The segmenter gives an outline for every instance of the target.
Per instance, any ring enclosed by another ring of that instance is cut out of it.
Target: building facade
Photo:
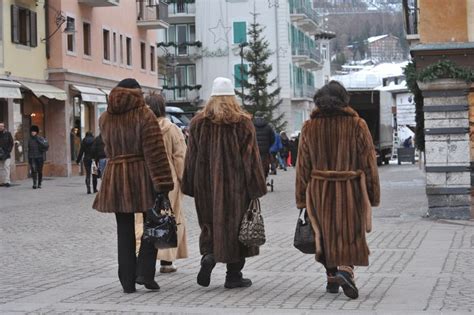
[[[390,34],[375,36],[367,39],[368,58],[377,62],[386,62],[401,61],[406,59],[402,48],[400,44],[400,39],[397,37]]]
[[[248,41],[247,33],[253,20],[252,11],[258,13],[258,22],[265,27],[263,34],[268,41],[273,54],[268,61],[274,67],[269,79],[277,78],[277,85],[273,88],[281,87],[280,97],[284,100],[279,110],[285,114],[285,119],[288,123],[287,131],[292,132],[300,129],[313,107],[312,99],[316,87],[321,86],[330,79],[329,42],[333,35],[321,35],[321,21],[308,0],[265,1],[243,0],[226,0],[222,1],[204,0],[193,1],[185,0],[176,0],[169,3],[168,18],[170,26],[167,31],[159,31],[159,45],[160,67],[163,71],[159,76],[161,85],[169,103],[182,107],[203,105],[210,96],[213,78],[220,76],[233,78],[237,89],[240,89],[241,70],[240,44]]]
[[[474,85],[463,80],[441,78],[428,82],[418,82],[424,100],[425,140],[427,185],[426,190],[429,206],[428,214],[433,217],[463,219],[474,218],[474,210],[472,205],[474,153]],[[403,0],[407,38],[411,45],[410,49],[418,72],[441,61],[449,60],[461,68],[474,70],[474,0],[437,0],[435,7],[430,0]]]
[[[29,127],[33,124],[40,126],[40,134],[49,138],[50,148],[46,155],[45,176],[68,176],[80,173],[75,162],[81,141],[87,131],[92,131],[96,136],[99,132],[98,120],[101,113],[106,110],[107,96],[111,89],[122,79],[132,77],[138,80],[146,92],[158,89],[157,36],[157,29],[169,27],[165,21],[168,11],[167,5],[162,1],[76,0],[1,0],[0,5],[0,93],[0,120],[4,120],[15,139],[13,179],[25,179],[28,175],[26,144],[29,136]]]

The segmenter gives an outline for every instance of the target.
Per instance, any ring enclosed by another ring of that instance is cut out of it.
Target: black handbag
[[[294,247],[303,253],[308,254],[316,254],[315,234],[310,221],[308,217],[307,210],[305,209],[301,209],[300,212],[296,227],[294,239]],[[303,211],[304,212],[303,219],[302,216]]]
[[[161,207],[158,198],[154,206],[147,211],[144,224],[143,241],[153,243],[157,249],[161,249],[176,248],[178,244],[177,239],[177,225],[174,213],[170,206],[166,207]]]

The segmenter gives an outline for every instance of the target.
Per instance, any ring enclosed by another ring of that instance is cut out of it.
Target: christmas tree
[[[272,70],[272,65],[268,63],[268,59],[273,53],[269,48],[269,43],[262,34],[265,28],[257,22],[258,13],[253,12],[253,22],[250,26],[248,33],[249,40],[248,47],[245,51],[241,50],[241,56],[248,64],[248,69],[241,66],[239,74],[235,74],[237,83],[238,80],[243,88],[243,92],[236,89],[236,93],[243,101],[245,109],[252,114],[258,112],[262,112],[266,120],[278,131],[283,130],[287,123],[284,119],[284,114],[278,114],[276,111],[282,102],[279,96],[281,88],[277,87],[273,91],[269,91],[277,82],[276,78],[269,81],[269,75]]]

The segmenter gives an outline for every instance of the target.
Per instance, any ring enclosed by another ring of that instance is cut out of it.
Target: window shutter
[[[11,39],[13,43],[19,44],[20,41],[19,36],[19,9],[17,6],[13,5],[11,5],[11,33],[12,39]]]
[[[37,13],[33,11],[30,11],[30,46],[33,47],[37,47]]]
[[[243,65],[244,70],[242,73],[241,68],[241,64],[235,64],[234,67],[235,87],[238,88],[242,87],[242,81],[248,81],[248,65],[246,64]]]
[[[234,44],[238,44],[242,43],[246,41],[246,22],[234,22],[233,24],[233,28]]]

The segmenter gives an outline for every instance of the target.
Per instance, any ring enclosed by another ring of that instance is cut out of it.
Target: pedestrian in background
[[[11,186],[10,172],[11,162],[11,153],[13,149],[14,145],[13,137],[10,132],[6,130],[4,122],[0,122],[0,186],[9,187]]]
[[[142,241],[137,259],[136,252],[134,213],[145,212],[154,205],[155,199],[161,209],[169,202],[167,193],[173,189],[173,182],[160,128],[153,113],[146,105],[140,85],[135,79],[124,79],[111,92],[109,96],[107,111],[101,115],[99,122],[102,137],[109,160],[102,179],[101,188],[93,204],[93,208],[103,213],[115,213],[117,224],[119,277],[124,293],[136,292],[135,283],[142,285],[151,290],[157,290],[161,287],[154,281],[157,250],[152,243]]]
[[[341,285],[346,296],[355,299],[359,296],[354,279],[354,266],[368,266],[369,249],[366,240],[366,232],[370,232],[372,227],[372,215],[371,206],[378,206],[380,199],[379,179],[374,145],[367,125],[349,105],[349,95],[343,86],[335,81],[331,81],[320,89],[313,98],[317,107],[303,127],[300,140],[296,173],[296,197],[297,207],[301,209],[306,208],[315,234],[316,248],[316,259],[325,266],[328,279],[327,292],[337,293]]]
[[[232,81],[226,78],[216,78],[213,84],[211,96],[204,109],[193,118],[191,122],[182,188],[185,194],[194,197],[201,233],[200,238],[201,268],[197,277],[197,283],[202,286],[209,287],[212,271],[217,262],[227,263],[227,273],[224,286],[228,288],[247,287],[251,286],[251,280],[243,278],[242,271],[246,257],[258,255],[259,247],[247,247],[238,240],[240,224],[251,200],[259,198],[266,193],[266,185],[256,140],[255,130],[250,115],[241,108],[236,98]]]
[[[281,168],[285,171],[287,171],[289,153],[290,151],[290,141],[286,133],[287,132],[282,131],[280,134],[282,147],[280,150],[280,164]]]
[[[290,144],[291,160],[291,164],[294,168],[296,165],[297,157],[298,153],[299,139],[299,134],[297,134],[290,140]]]
[[[174,189],[170,192],[169,196],[177,224],[178,245],[177,248],[163,249],[158,250],[157,259],[160,259],[160,273],[167,273],[176,272],[178,268],[174,265],[174,261],[188,257],[185,214],[182,208],[182,201],[183,195],[181,191],[181,185],[184,167],[184,162],[186,151],[186,146],[184,134],[179,127],[171,122],[166,116],[166,111],[165,100],[161,94],[151,94],[145,98],[146,103],[155,114],[162,133],[165,147],[172,174],[174,185]],[[143,232],[143,216],[137,213],[136,218],[136,235],[141,235]]]
[[[43,171],[44,161],[44,155],[48,148],[47,140],[39,135],[40,130],[38,126],[32,125],[30,128],[30,137],[28,141],[28,159],[33,182],[33,189],[42,188]]]
[[[271,147],[270,149],[271,157],[271,174],[273,175],[277,175],[277,171],[278,167],[280,164],[280,159],[279,152],[282,148],[281,138],[279,133],[275,132],[274,135],[274,142]]]
[[[92,164],[95,163],[93,157],[93,149],[94,137],[91,131],[86,132],[85,138],[82,140],[78,156],[76,162],[78,164],[80,164],[82,160],[86,173],[85,181],[87,192],[87,194],[91,194],[91,176],[92,178],[92,182],[93,192],[97,194],[97,189],[98,173],[94,174],[92,170]]]
[[[256,137],[263,169],[265,177],[266,178],[268,177],[271,160],[270,148],[275,140],[275,133],[273,129],[265,119],[262,112],[256,112],[254,116],[253,122],[256,132]]]
[[[107,157],[105,151],[105,145],[102,138],[101,134],[94,139],[94,141],[92,145],[92,157],[96,164],[98,168],[98,178],[102,178],[106,165],[107,161]]]

